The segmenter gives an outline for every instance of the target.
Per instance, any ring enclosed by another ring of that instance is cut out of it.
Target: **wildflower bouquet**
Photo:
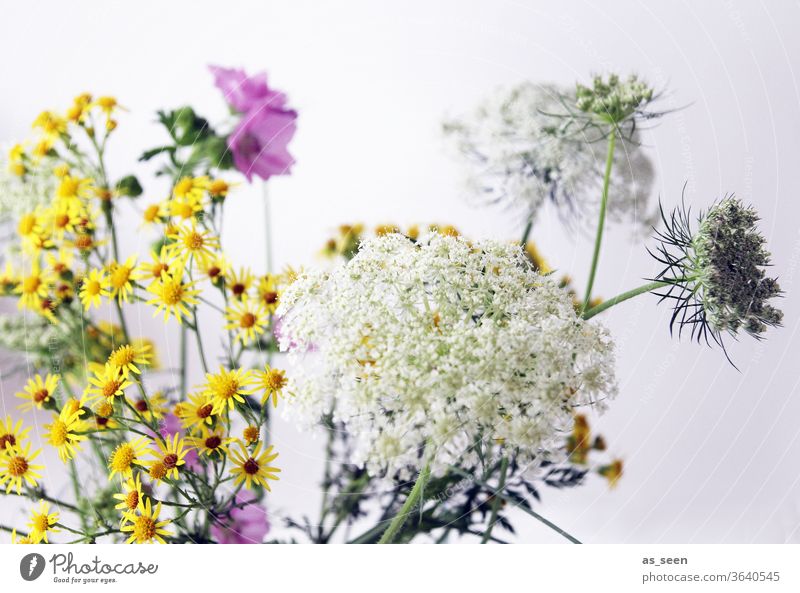
[[[513,532],[511,508],[517,508],[574,542],[578,540],[536,512],[542,487],[577,487],[591,471],[616,484],[624,470],[619,459],[603,459],[606,441],[591,431],[586,412],[604,409],[617,394],[613,337],[595,318],[612,307],[651,291],[674,305],[671,327],[726,350],[723,337],[744,332],[759,338],[783,317],[771,300],[782,292],[764,270],[771,263],[754,209],[727,195],[693,220],[685,205],[670,213],[646,205],[653,168],[639,144],[640,123],[665,115],[652,109],[658,94],[638,78],[600,77],[573,90],[527,84],[482,105],[475,116],[444,125],[469,166],[468,188],[484,201],[507,203],[521,215],[525,232],[519,241],[470,241],[451,226],[378,227],[370,238],[362,225],[343,225],[322,251],[336,262],[325,270],[258,274],[229,262],[221,248],[223,211],[235,192],[237,171],[248,180],[286,173],[294,162],[287,150],[297,118],[284,95],[240,71],[211,68],[233,114],[234,125],[222,132],[188,107],[158,113],[167,141],[141,156],[170,181],[169,197],[141,208],[141,217],[156,237],[148,258],[121,251],[115,225],[146,193],[136,176],[113,177],[104,158],[122,109],[113,98],[80,95],[66,114],[44,113],[34,123],[40,138],[10,150],[0,212],[15,221],[18,238],[9,248],[0,291],[17,302],[21,315],[3,317],[1,346],[25,352],[32,372],[22,393],[24,411],[50,414],[45,437],[72,476],[74,502],[57,498],[42,481],[43,460],[26,423],[8,416],[0,424],[0,483],[8,496],[23,496],[35,503],[27,528],[3,526],[17,542],[47,542],[55,532],[73,541],[184,542],[261,542],[268,531],[262,501],[280,472],[269,433],[270,414],[279,406],[301,426],[319,426],[327,436],[319,518],[284,516],[283,524],[311,542],[409,542],[424,537],[443,543],[454,535],[504,542],[494,526]],[[607,219],[659,225],[651,252],[664,268],[641,286],[605,301],[593,295]],[[593,222],[596,230],[589,277],[583,291],[549,267],[530,238],[542,206],[554,204],[566,224]],[[154,341],[132,332],[125,318],[135,309],[150,309],[180,331],[179,367],[161,372]],[[215,362],[205,356],[208,338],[222,339],[224,355]],[[286,353],[286,370],[271,365],[278,350]],[[190,380],[191,362],[202,367],[204,379]],[[114,321],[99,319],[100,311],[111,311]]]
[[[268,528],[260,502],[279,473],[274,448],[266,441],[270,407],[277,406],[286,379],[267,362],[274,348],[271,331],[284,275],[254,275],[247,267],[232,267],[221,248],[221,222],[226,203],[236,184],[229,180],[237,171],[249,180],[287,173],[293,161],[286,147],[295,130],[296,113],[286,106],[286,96],[268,87],[263,77],[249,78],[241,71],[212,68],[217,84],[227,98],[236,125],[223,134],[188,107],[157,114],[169,141],[143,154],[142,161],[161,161],[157,174],[170,177],[169,197],[146,205],[140,215],[155,239],[149,254],[123,253],[116,231],[121,217],[128,221],[145,192],[135,175],[116,177],[106,162],[123,109],[114,98],[79,95],[65,113],[44,112],[33,122],[39,136],[32,143],[16,145],[10,150],[2,213],[16,222],[18,240],[10,245],[1,284],[3,295],[17,300],[20,315],[3,317],[3,346],[24,351],[35,371],[19,394],[25,411],[40,410],[51,417],[43,437],[68,469],[74,487],[72,503],[56,497],[43,482],[42,449],[31,442],[30,429],[8,415],[0,425],[0,484],[7,495],[23,496],[37,502],[26,529],[11,528],[13,541],[39,543],[55,533],[75,542],[105,540],[134,542],[262,540]],[[162,374],[155,344],[129,324],[134,308],[149,308],[169,326],[181,328],[179,367]],[[226,355],[219,365],[207,360],[203,343],[210,335],[223,337]],[[188,357],[190,339],[206,377],[200,384],[190,383]],[[220,310],[222,325],[213,330],[201,327],[202,309]],[[110,309],[113,322],[98,315]]]

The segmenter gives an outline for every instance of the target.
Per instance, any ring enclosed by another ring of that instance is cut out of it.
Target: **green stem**
[[[198,323],[197,313],[197,309],[195,306],[193,309],[193,313],[194,331],[196,335],[196,339],[199,353],[202,365],[205,373],[207,374],[209,371],[206,360],[201,336]]]
[[[592,290],[597,269],[602,240],[608,200],[609,186],[614,154],[616,138],[616,128],[613,128],[609,136],[607,152],[607,156],[604,175],[598,224],[591,267],[584,300],[582,308],[582,312],[586,310],[591,300]]]
[[[581,543],[578,539],[568,533],[564,530],[531,509],[519,504],[519,501],[512,498],[498,491],[495,496],[515,505],[515,507],[521,510],[530,516],[536,519],[571,542],[577,544]],[[472,481],[476,484],[488,490],[492,490],[490,485],[477,479],[472,475],[462,469],[451,465],[450,470]]]
[[[532,211],[527,219],[526,224],[523,231],[522,237],[520,241],[520,245],[524,248],[527,243],[532,229],[534,215]]]
[[[491,513],[488,525],[481,540],[481,544],[487,544],[491,537],[491,533],[496,522],[501,500],[498,494],[502,492],[505,486],[509,462],[508,457],[503,456],[500,467],[500,473],[498,487],[493,496],[492,502]]]
[[[187,393],[186,389],[188,380],[187,375],[187,328],[185,324],[181,324],[180,331],[180,397],[185,397]]]
[[[408,516],[418,504],[422,505],[424,501],[422,497],[424,486],[430,476],[431,470],[431,463],[428,459],[422,469],[414,485],[406,500],[397,514],[392,520],[390,524],[378,542],[380,544],[385,544],[392,543],[402,528]],[[426,449],[423,453],[423,460],[427,455],[427,445]]]
[[[641,294],[647,293],[662,287],[674,284],[674,282],[660,281],[654,281],[631,290],[627,291],[607,300],[588,310],[583,313],[583,319],[587,320],[604,311],[618,304]]]

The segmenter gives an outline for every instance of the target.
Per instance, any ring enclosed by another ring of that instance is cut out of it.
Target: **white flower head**
[[[613,345],[603,327],[580,320],[567,293],[554,282],[533,270],[519,246],[493,241],[475,242],[434,234],[415,243],[398,233],[367,240],[353,259],[329,272],[304,274],[285,291],[278,314],[282,316],[281,349],[290,351],[293,360],[291,413],[311,424],[332,410],[356,441],[356,463],[365,463],[370,471],[409,474],[419,465],[418,452],[425,442],[433,449],[433,471],[440,471],[452,463],[474,459],[476,444],[485,448],[500,443],[524,459],[541,458],[559,446],[572,426],[574,407],[599,405],[615,393]]]
[[[468,118],[444,123],[445,133],[454,140],[457,150],[466,160],[468,193],[482,203],[498,203],[508,205],[534,218],[546,201],[553,202],[565,223],[574,224],[594,222],[598,211],[605,157],[605,142],[597,142],[597,131],[581,132],[568,114],[576,100],[574,91],[550,85],[524,83],[510,89],[500,90],[486,101]],[[653,181],[653,166],[634,135],[631,139],[621,140],[615,153],[610,184],[613,189],[608,211],[611,221],[635,221],[635,229],[649,228],[657,218],[657,211],[647,204]]]

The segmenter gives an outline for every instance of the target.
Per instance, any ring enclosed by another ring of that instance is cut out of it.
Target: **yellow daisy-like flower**
[[[110,470],[109,479],[110,481],[115,474],[119,473],[122,478],[132,478],[133,465],[142,465],[140,458],[146,453],[148,446],[148,439],[142,436],[130,441],[119,444],[110,456],[108,465]]]
[[[114,412],[114,408],[113,403],[105,399],[103,399],[94,407],[94,418],[97,429],[101,430],[117,428],[119,427],[119,423],[111,417]]]
[[[120,346],[110,354],[107,361],[109,365],[116,367],[126,378],[130,372],[137,374],[141,374],[142,372],[138,365],[143,366],[149,365],[151,358],[151,346],[146,343],[140,343],[136,345],[130,345],[126,344]]]
[[[89,386],[86,393],[94,398],[102,397],[111,402],[115,396],[123,396],[125,389],[133,384],[128,380],[126,375],[122,374],[119,368],[111,364],[107,363],[100,369],[96,369],[92,372],[94,376],[89,378]]]
[[[279,298],[280,294],[278,288],[278,279],[275,275],[268,274],[260,279],[258,284],[257,291],[259,300],[264,306],[269,314],[273,314],[279,305]]]
[[[225,277],[230,269],[230,265],[226,257],[222,254],[215,254],[213,257],[209,258],[204,262],[200,262],[200,270],[205,277],[213,284],[216,286],[220,286],[225,281]]]
[[[22,420],[18,420],[15,425],[10,416],[6,416],[5,422],[0,421],[0,456],[4,455],[6,452],[26,438],[31,428],[22,429]]]
[[[151,252],[151,261],[147,263],[142,263],[142,269],[145,271],[147,280],[158,281],[164,273],[170,272],[170,262],[166,246],[162,246],[158,254],[154,252]]]
[[[116,98],[112,96],[101,96],[96,99],[94,105],[100,108],[106,115],[110,117],[116,109],[125,109],[122,107],[120,107]]]
[[[171,258],[187,262],[191,259],[198,262],[201,266],[214,257],[214,250],[220,248],[219,239],[206,230],[198,229],[194,221],[189,225],[180,225],[167,235],[167,238],[175,242],[167,244],[168,252]]]
[[[83,93],[75,98],[71,107],[67,109],[66,116],[69,121],[76,124],[82,124],[85,120],[91,107],[91,95],[87,93]]]
[[[204,393],[196,393],[188,395],[188,401],[181,403],[177,411],[177,415],[181,420],[181,424],[184,429],[191,432],[207,433],[208,429],[213,423],[214,407],[211,399]]]
[[[37,116],[32,125],[35,128],[39,128],[48,137],[57,138],[66,132],[67,127],[67,123],[65,119],[49,111],[44,111]]]
[[[199,177],[184,177],[177,182],[173,190],[175,197],[180,198],[190,198],[196,200],[201,200],[209,185],[209,179],[206,175]]]
[[[172,216],[184,220],[192,219],[198,213],[204,210],[202,200],[191,198],[193,197],[184,197],[182,198],[175,198],[168,201],[166,205],[169,216]]]
[[[136,262],[137,256],[131,256],[123,263],[112,262],[108,267],[110,290],[111,288],[111,298],[116,297],[121,302],[128,302],[129,296],[133,294],[133,283],[137,280],[141,279],[143,271],[141,267],[137,267]]]
[[[102,270],[92,269],[87,276],[82,279],[79,295],[85,310],[89,310],[93,306],[98,308],[101,304],[101,297],[111,297],[109,290],[111,286],[109,278]]]
[[[81,223],[82,215],[80,205],[74,202],[64,201],[59,201],[47,212],[47,227],[50,232],[60,240],[63,240],[65,234],[75,232],[76,226]]]
[[[17,231],[19,235],[23,240],[31,236],[42,232],[43,228],[38,211],[34,212],[29,212],[22,215],[17,224]]]
[[[31,539],[30,535],[24,535],[18,536],[16,529],[12,529],[11,542],[16,545],[17,544],[23,545],[24,544],[34,544],[33,540]]]
[[[200,291],[194,289],[195,282],[184,282],[180,273],[162,273],[161,277],[152,284],[147,290],[156,296],[146,302],[147,304],[156,306],[155,316],[163,310],[165,323],[171,314],[178,322],[182,323],[183,317],[190,317],[190,312],[187,305],[195,306],[198,302],[197,297]]]
[[[259,390],[263,390],[262,399],[262,405],[271,397],[274,407],[277,407],[279,398],[283,395],[283,390],[286,386],[288,381],[283,370],[272,368],[267,364],[263,371],[256,371],[256,385]]]
[[[243,430],[243,438],[245,442],[249,445],[256,443],[260,440],[260,427],[253,425],[248,425]]]
[[[235,301],[226,309],[225,317],[229,322],[225,327],[226,330],[232,330],[236,332],[236,338],[240,340],[243,344],[248,344],[256,340],[263,334],[264,334],[269,323],[269,317],[264,307],[260,302],[250,299],[246,299],[239,301]]]
[[[206,382],[203,388],[203,393],[210,398],[213,405],[214,413],[218,414],[223,412],[227,409],[232,410],[236,403],[246,403],[243,396],[253,394],[256,390],[251,388],[252,378],[251,371],[240,369],[227,370],[221,365],[219,372],[215,374],[210,373],[206,374]]]
[[[234,270],[229,273],[226,277],[226,287],[232,297],[239,299],[246,298],[247,294],[252,286],[254,281],[254,277],[251,271],[246,268],[240,268],[238,273]]]
[[[16,394],[17,397],[27,401],[19,406],[19,408],[28,411],[34,408],[41,409],[43,405],[48,404],[51,400],[57,388],[61,376],[48,374],[43,379],[41,375],[37,374],[33,378],[29,378],[23,391]]]
[[[143,505],[136,511],[127,513],[124,517],[124,523],[120,531],[132,534],[125,543],[136,543],[141,544],[157,542],[162,544],[166,543],[162,536],[172,536],[171,532],[162,528],[169,524],[170,520],[158,521],[162,506],[160,502],[153,509],[150,498],[145,497]]]
[[[159,482],[165,478],[169,478],[177,481],[179,477],[179,467],[185,464],[185,458],[190,449],[187,448],[184,439],[177,433],[166,437],[165,442],[157,441],[156,448],[152,448],[151,452],[153,459],[145,462],[144,465],[149,468],[149,474],[151,478]]]
[[[30,273],[22,277],[14,292],[20,296],[18,304],[18,308],[27,308],[33,310],[37,310],[40,308],[41,300],[47,296],[53,283],[53,279],[50,271],[43,271],[40,267],[38,261],[33,263]]]
[[[7,262],[2,272],[0,272],[0,292],[5,295],[13,293],[18,283],[18,278],[16,273],[15,273],[11,262]]]
[[[123,492],[113,494],[113,498],[120,501],[114,508],[123,511],[122,521],[124,522],[124,517],[125,513],[132,513],[142,508],[144,499],[140,473],[137,472],[135,475],[123,482]]]
[[[159,370],[161,367],[161,363],[155,348],[155,343],[150,338],[144,337],[140,337],[131,339],[131,347],[138,352],[146,352],[149,359],[148,363],[147,363],[151,370]]]
[[[222,179],[216,179],[211,181],[208,187],[208,193],[214,198],[220,199],[225,198],[228,194],[231,188],[237,184],[230,184]]]
[[[74,458],[76,450],[81,450],[80,441],[87,439],[86,435],[76,433],[85,430],[85,424],[80,418],[85,412],[78,407],[76,411],[73,405],[65,405],[61,412],[55,418],[52,424],[46,425],[48,442],[57,449],[60,459],[65,463],[69,460]]]
[[[229,445],[236,439],[226,437],[221,430],[216,430],[203,435],[187,437],[187,442],[189,446],[198,450],[199,453],[208,456],[216,455],[220,456],[227,454]]]
[[[129,403],[148,421],[155,419],[157,420],[162,419],[169,409],[168,403],[162,391],[158,391],[148,396],[147,400],[141,397],[133,401],[129,400]]]
[[[167,216],[164,205],[160,203],[156,203],[147,206],[142,215],[144,226],[148,226],[157,224],[163,222]]]
[[[279,468],[268,465],[278,457],[278,453],[272,453],[274,446],[269,446],[261,452],[263,444],[259,443],[251,455],[244,443],[238,441],[239,449],[231,449],[230,456],[234,466],[229,472],[235,476],[234,485],[237,486],[243,482],[246,488],[251,489],[253,484],[260,485],[270,491],[272,490],[267,480],[279,480],[277,473],[281,472]]]
[[[90,197],[93,191],[91,179],[87,178],[78,178],[66,175],[61,178],[59,185],[56,190],[56,199],[70,203],[80,204],[81,199]]]
[[[60,276],[63,274],[68,274],[71,270],[71,266],[74,258],[72,250],[64,249],[60,249],[54,253],[49,253],[45,256],[48,268],[52,272],[54,276]]]
[[[48,532],[57,533],[62,530],[53,527],[58,523],[59,515],[57,511],[51,513],[49,503],[41,499],[39,505],[39,509],[32,512],[28,526],[30,530],[29,536],[34,543],[39,543],[43,541],[48,544]]]
[[[31,462],[41,454],[41,449],[36,450],[32,455],[30,451],[31,445],[29,441],[25,446],[18,444],[6,449],[6,455],[0,455],[0,487],[5,486],[7,494],[14,488],[19,496],[24,481],[30,488],[36,488],[37,480],[42,478],[39,471],[43,469],[43,465],[35,465]]]

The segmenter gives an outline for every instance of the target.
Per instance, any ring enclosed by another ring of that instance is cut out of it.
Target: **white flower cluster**
[[[533,271],[518,245],[491,241],[477,242],[434,234],[416,243],[397,233],[366,241],[354,259],[330,272],[304,273],[284,292],[278,314],[282,316],[281,347],[293,362],[290,413],[312,424],[332,410],[357,442],[355,463],[365,463],[372,473],[399,472],[403,477],[420,464],[419,453],[425,443],[435,451],[433,471],[441,471],[452,462],[476,463],[478,442],[485,449],[499,443],[527,460],[543,457],[559,446],[572,426],[574,407],[596,405],[616,393],[613,346],[603,327],[580,320],[567,293],[548,278]]]
[[[49,158],[43,159],[39,166],[30,169],[24,177],[19,177],[9,170],[8,150],[4,148],[0,151],[0,218],[9,218],[16,221],[22,214],[33,211],[37,206],[49,204],[55,192],[57,179],[52,172],[53,166]]]
[[[597,131],[588,131],[586,137],[579,133],[577,123],[568,115],[568,107],[575,104],[575,92],[548,85],[524,83],[509,90],[501,90],[487,100],[469,118],[444,123],[445,133],[454,139],[457,149],[467,160],[467,186],[469,194],[483,203],[504,203],[524,210],[534,216],[548,199],[554,203],[562,217],[570,223],[595,221],[600,199],[606,147],[606,142],[590,142],[597,137]],[[658,213],[648,203],[654,172],[652,164],[637,142],[624,141],[618,144],[613,164],[608,212],[609,218],[618,222],[629,220],[649,230]]]

